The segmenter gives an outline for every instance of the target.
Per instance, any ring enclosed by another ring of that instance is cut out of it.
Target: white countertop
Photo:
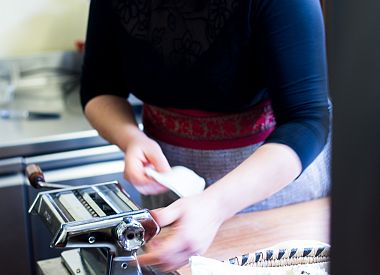
[[[97,133],[87,121],[83,114],[79,101],[79,94],[77,90],[71,92],[67,96],[63,96],[60,91],[51,91],[40,93],[34,91],[28,92],[31,94],[16,92],[14,100],[11,104],[0,106],[1,109],[40,111],[58,112],[61,117],[54,119],[37,119],[33,120],[25,119],[0,119],[0,159],[5,158],[30,155],[79,148],[101,145],[107,143],[97,135]]]

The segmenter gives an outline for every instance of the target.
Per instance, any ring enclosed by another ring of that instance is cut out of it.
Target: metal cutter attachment
[[[38,188],[61,188],[52,191],[40,192],[29,210],[30,213],[38,214],[53,235],[51,247],[56,248],[82,248],[80,254],[88,259],[81,263],[83,271],[79,269],[81,274],[141,274],[140,267],[134,263],[136,251],[159,232],[160,228],[147,209],[141,209],[131,200],[129,196],[116,181],[75,187],[46,183],[42,172],[37,165],[29,165],[26,170],[31,185]],[[76,267],[72,274],[78,274],[78,268]],[[99,264],[102,257],[104,258],[104,265]],[[91,266],[91,257],[95,264]],[[66,262],[69,269],[71,264]]]

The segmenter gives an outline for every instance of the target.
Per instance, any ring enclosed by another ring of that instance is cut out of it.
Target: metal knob
[[[143,246],[145,242],[144,238],[145,230],[143,226],[137,221],[131,217],[127,217],[115,227],[115,231],[114,232],[118,241],[118,243],[124,250],[129,251],[133,251],[138,249]]]

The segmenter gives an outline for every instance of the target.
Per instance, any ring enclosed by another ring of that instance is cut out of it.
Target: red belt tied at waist
[[[170,144],[187,148],[212,150],[231,149],[255,144],[264,141],[275,128],[275,119],[270,100],[266,100],[256,105],[247,111],[236,113],[230,113],[208,112],[197,110],[188,110],[168,108],[163,108],[147,104],[143,105],[143,117],[144,131],[153,138],[164,142]]]

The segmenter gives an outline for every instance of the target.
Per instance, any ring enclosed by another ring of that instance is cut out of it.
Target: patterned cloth
[[[289,240],[268,248],[262,249],[256,251],[231,258],[227,261],[231,264],[243,266],[262,267],[271,267],[291,265],[295,265],[316,263],[329,262],[330,260],[330,245],[319,241],[309,240]]]

